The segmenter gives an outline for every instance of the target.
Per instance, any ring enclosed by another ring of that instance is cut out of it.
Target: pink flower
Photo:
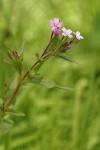
[[[66,29],[64,26],[62,29],[63,32],[62,33],[63,36],[69,36],[67,37],[72,38],[74,36],[71,35],[72,31],[71,29]]]
[[[84,39],[83,36],[81,36],[79,31],[75,31],[77,32],[72,32],[75,34],[76,38],[76,39],[81,40],[79,39]]]
[[[52,27],[52,32],[56,35],[60,34],[60,30],[56,27]]]
[[[52,27],[62,27],[63,25],[62,21],[61,23],[59,19],[60,18],[54,18],[54,20],[50,20],[49,23]]]

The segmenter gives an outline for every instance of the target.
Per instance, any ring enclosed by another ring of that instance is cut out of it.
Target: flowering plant
[[[12,93],[10,92],[10,88],[8,83],[4,83],[4,84],[0,89],[1,106],[0,107],[0,120],[5,132],[9,132],[7,131],[12,127],[13,123],[13,121],[8,118],[12,115],[19,115],[24,116],[24,114],[22,113],[16,112],[13,108],[9,107],[11,106],[14,99],[21,86],[28,83],[29,82],[36,84],[42,85],[48,88],[58,88],[66,90],[73,90],[72,88],[61,85],[47,79],[45,79],[41,76],[38,73],[38,72],[40,68],[46,60],[53,56],[53,57],[58,58],[59,58],[72,62],[76,62],[67,57],[66,52],[71,48],[72,44],[72,43],[76,43],[83,38],[80,33],[79,31],[74,32],[70,29],[67,29],[64,27],[62,22],[60,22],[59,18],[54,18],[54,19],[49,21],[49,24],[52,26],[50,39],[49,41],[45,48],[41,51],[37,53],[36,54],[37,61],[34,63],[32,65],[29,69],[28,71],[25,71],[23,65],[24,67],[23,60],[23,50],[19,55],[17,51],[13,51],[8,48],[2,44],[1,43],[0,50],[0,61],[4,61],[3,62],[8,64],[13,65],[13,66],[19,74],[19,77],[18,82]],[[12,94],[7,94],[10,93]],[[33,73],[32,71],[33,69]]]

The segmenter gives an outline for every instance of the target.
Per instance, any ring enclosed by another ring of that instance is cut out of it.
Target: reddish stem
[[[24,75],[16,87],[13,93],[8,101],[6,105],[6,107],[9,107],[11,103],[13,100],[13,99],[18,91],[21,85],[24,80],[29,74],[32,69],[41,62],[40,61],[39,59],[38,61],[36,61]],[[45,55],[40,59],[43,59],[43,61],[48,58],[53,54],[51,53],[49,53]]]
[[[47,51],[47,50],[56,36],[54,36],[50,41],[44,50],[44,51],[42,55],[43,56]]]
[[[39,62],[39,59],[38,61],[34,63],[31,67],[25,74],[22,78],[19,83],[16,87],[12,95],[8,101],[6,105],[6,107],[10,107],[8,106],[10,105],[12,101],[19,89],[23,80],[28,76],[30,72]]]

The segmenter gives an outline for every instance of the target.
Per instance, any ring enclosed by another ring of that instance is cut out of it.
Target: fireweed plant
[[[79,42],[83,38],[80,33],[79,31],[74,32],[70,29],[67,29],[64,27],[62,22],[60,22],[59,18],[54,18],[54,19],[49,21],[49,23],[51,26],[51,34],[50,39],[48,43],[43,50],[35,54],[37,59],[36,62],[32,64],[28,71],[25,71],[23,66],[23,52],[19,54],[15,51],[13,51],[7,48],[3,52],[2,44],[0,50],[0,54],[1,56],[0,61],[4,61],[4,63],[12,64],[13,66],[19,74],[19,79],[17,84],[10,96],[9,95],[9,84],[8,86],[6,82],[2,88],[1,86],[0,93],[1,104],[0,109],[0,123],[2,126],[2,128],[5,133],[9,131],[13,125],[13,120],[9,119],[11,115],[17,115],[24,116],[24,114],[18,112],[13,109],[12,104],[17,93],[22,86],[30,82],[36,84],[42,85],[48,88],[54,88],[54,87],[66,90],[72,90],[72,88],[61,85],[47,79],[45,79],[38,74],[38,72],[43,63],[51,57],[60,58],[71,62],[75,62],[67,57],[67,51],[72,48],[71,47]],[[4,55],[4,59],[3,57]]]

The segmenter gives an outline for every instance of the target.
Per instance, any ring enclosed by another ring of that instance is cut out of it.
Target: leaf
[[[5,58],[6,60],[8,57],[8,52],[10,49],[6,46],[3,44],[1,44],[0,47],[0,62],[3,62]]]
[[[0,51],[4,53],[4,52],[8,52],[8,50],[10,50],[7,46],[2,43],[0,43]]]
[[[0,117],[0,131],[1,131],[3,127],[3,123],[2,125],[3,121],[3,120],[1,116]]]
[[[3,109],[1,105],[0,107],[0,118],[4,116],[5,114],[4,110],[1,109]]]
[[[10,73],[11,76],[11,73],[12,69],[10,69],[12,68],[8,69],[9,65],[5,63],[4,64],[4,59],[7,59],[8,58],[7,54],[8,48],[2,44],[1,46],[0,44],[0,70],[1,68],[0,73],[0,87],[2,87],[2,86],[5,82],[5,81]]]
[[[24,48],[26,40],[25,42],[25,39],[22,43],[20,52],[20,56],[23,56],[24,52]]]
[[[8,84],[4,84],[1,88],[0,86],[0,97],[3,98],[6,96],[9,89],[7,85]]]
[[[34,68],[35,73],[37,74],[37,73],[42,66],[44,62],[44,61],[40,63]]]
[[[30,81],[36,84],[38,84],[44,86],[48,88],[57,88],[67,90],[74,90],[72,88],[58,84],[53,81],[51,81],[47,79],[43,79],[43,78],[39,76],[40,77],[36,77]]]
[[[8,118],[1,118],[0,116],[0,129],[3,135],[4,134],[5,134],[10,131],[14,124],[13,120],[11,120]]]
[[[60,39],[59,41],[59,36],[56,36],[53,41],[50,47],[49,46],[49,50],[52,50],[56,48],[59,43]]]
[[[19,60],[13,60],[12,63],[14,67],[18,72],[21,76],[22,66],[22,62]]]
[[[9,115],[12,116],[10,115],[19,116],[24,116],[26,115],[22,112],[19,112],[9,108],[7,108],[6,112],[5,110],[5,115]]]
[[[17,70],[20,75],[21,73],[22,69],[22,65],[23,55],[22,53],[19,57],[18,54],[16,51],[11,51],[8,47],[3,44],[1,44],[0,47],[0,61],[1,61],[7,64],[10,64]]]
[[[0,43],[0,63],[3,62],[4,59],[8,58],[8,55],[7,54],[10,49],[6,46],[5,45]]]
[[[15,69],[20,73],[18,74],[21,74],[22,68],[22,63],[23,57],[21,54],[20,57],[16,51],[8,51],[8,55],[9,57],[8,62],[7,61],[7,60],[4,61],[8,63],[11,64],[12,64]]]
[[[6,133],[10,131],[14,124],[14,121],[7,118],[6,118],[2,120],[2,125],[3,133]]]
[[[17,70],[20,75],[21,75],[22,67],[22,61],[19,59],[15,60],[17,59],[8,59],[4,60],[4,62],[10,64]]]
[[[57,58],[63,59],[70,62],[74,63],[79,64],[79,63],[67,57],[65,54],[61,53],[58,53],[53,55],[54,56]]]
[[[41,58],[41,57],[44,52],[44,50],[40,50],[40,51],[35,54],[35,55],[37,59],[37,60]]]

